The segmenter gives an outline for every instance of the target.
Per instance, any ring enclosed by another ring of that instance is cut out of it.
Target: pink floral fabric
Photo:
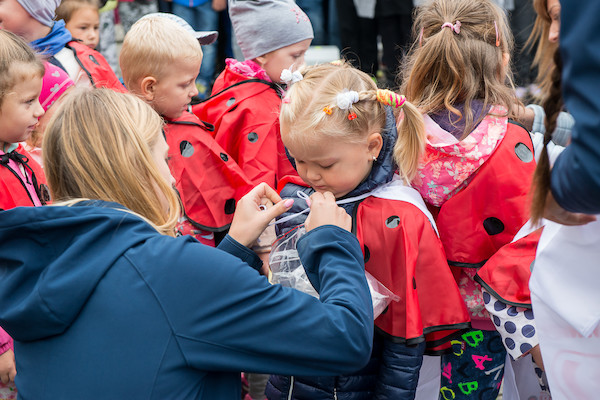
[[[233,71],[249,78],[256,78],[264,80],[271,82],[271,80],[264,69],[252,60],[248,60],[241,62],[235,59],[226,59],[226,65]]]
[[[413,187],[418,190],[425,200],[432,205],[439,206],[468,184],[470,178],[486,161],[503,138],[507,128],[508,119],[506,115],[506,108],[495,105],[472,133],[461,141],[435,123],[428,115],[424,116],[425,127],[427,138],[426,149],[420,161],[419,173],[412,183]]]

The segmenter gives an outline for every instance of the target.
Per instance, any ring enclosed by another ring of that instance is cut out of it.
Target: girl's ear
[[[140,86],[140,95],[146,102],[150,102],[154,100],[157,81],[153,76],[147,76],[142,79]]]
[[[510,54],[508,53],[503,53],[502,56],[502,60],[504,69],[506,69],[508,67],[510,60]]]
[[[380,133],[379,132],[375,132],[371,134],[370,134],[367,139],[367,146],[369,155],[376,158],[378,157],[381,150],[383,146],[383,139]]]

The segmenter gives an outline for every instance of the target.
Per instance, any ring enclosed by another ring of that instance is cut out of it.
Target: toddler
[[[56,10],[56,20],[65,20],[65,27],[71,34],[74,40],[78,40],[90,48],[94,49],[98,46],[100,35],[99,31],[100,23],[99,7],[96,0],[63,0]]]

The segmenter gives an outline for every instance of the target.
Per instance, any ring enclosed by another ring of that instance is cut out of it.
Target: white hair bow
[[[293,84],[303,79],[303,75],[298,71],[293,71],[293,73],[290,66],[290,69],[283,69],[280,76],[280,80],[288,85]]]
[[[359,102],[359,96],[358,92],[354,91],[349,91],[345,89],[336,96],[336,104],[339,109],[345,110],[349,110],[353,104]]]

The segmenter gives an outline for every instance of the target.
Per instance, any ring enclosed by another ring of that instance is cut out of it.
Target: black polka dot
[[[517,315],[518,313],[517,307],[513,306],[512,306],[507,310],[507,314],[510,316],[514,316],[513,317]]]
[[[509,338],[505,338],[505,343],[508,349],[513,350],[515,347],[515,343],[513,339]]]
[[[101,66],[100,65],[100,64],[93,55],[90,54],[89,57],[90,60],[97,65]]]
[[[529,325],[529,324],[522,327],[521,331],[524,337],[530,338],[533,337],[535,334],[535,328],[533,325]]]
[[[192,156],[194,152],[194,148],[190,142],[183,140],[180,144],[180,152],[182,156],[187,158]]]
[[[500,233],[504,231],[504,224],[498,218],[492,217],[488,217],[490,218],[485,219],[483,223],[484,228],[486,232],[490,235],[495,235]]]
[[[234,213],[236,204],[235,199],[231,198],[232,199],[228,199],[225,203],[224,210],[225,214],[229,215]]]
[[[506,323],[505,321],[504,327],[507,332],[512,334],[516,332],[516,326],[513,322],[509,321],[507,321]]]
[[[494,316],[492,317],[493,321],[496,326],[500,327],[501,323],[500,319],[498,318],[500,317]]]
[[[228,158],[227,154],[223,153],[220,153],[220,157],[223,161],[227,162],[228,160]]]
[[[417,286],[416,285],[416,281],[414,277],[412,278],[413,290],[416,290]]]
[[[534,318],[533,311],[528,309],[524,313],[525,318],[529,320],[533,320]]]
[[[367,263],[369,261],[370,257],[370,251],[369,249],[365,244],[364,249],[364,262]]]
[[[523,143],[520,142],[516,144],[515,149],[515,153],[520,160],[526,163],[530,162],[534,159],[533,152]]]
[[[490,302],[491,298],[490,294],[487,292],[483,292],[483,299],[485,304],[488,304]]]
[[[228,107],[234,104],[236,100],[235,97],[232,97],[227,100],[226,104]]]
[[[257,142],[258,140],[258,134],[255,132],[250,132],[247,137],[250,142],[253,143]]]
[[[390,217],[386,219],[385,224],[387,227],[392,229],[398,227],[400,223],[400,219],[399,217],[394,215],[395,216],[390,216]]]
[[[494,310],[496,311],[500,311],[506,308],[506,304],[505,304],[500,301],[496,301],[494,304]]]
[[[520,347],[520,351],[523,353],[525,353],[530,350],[532,349],[532,348],[531,344],[527,343],[522,343]]]

